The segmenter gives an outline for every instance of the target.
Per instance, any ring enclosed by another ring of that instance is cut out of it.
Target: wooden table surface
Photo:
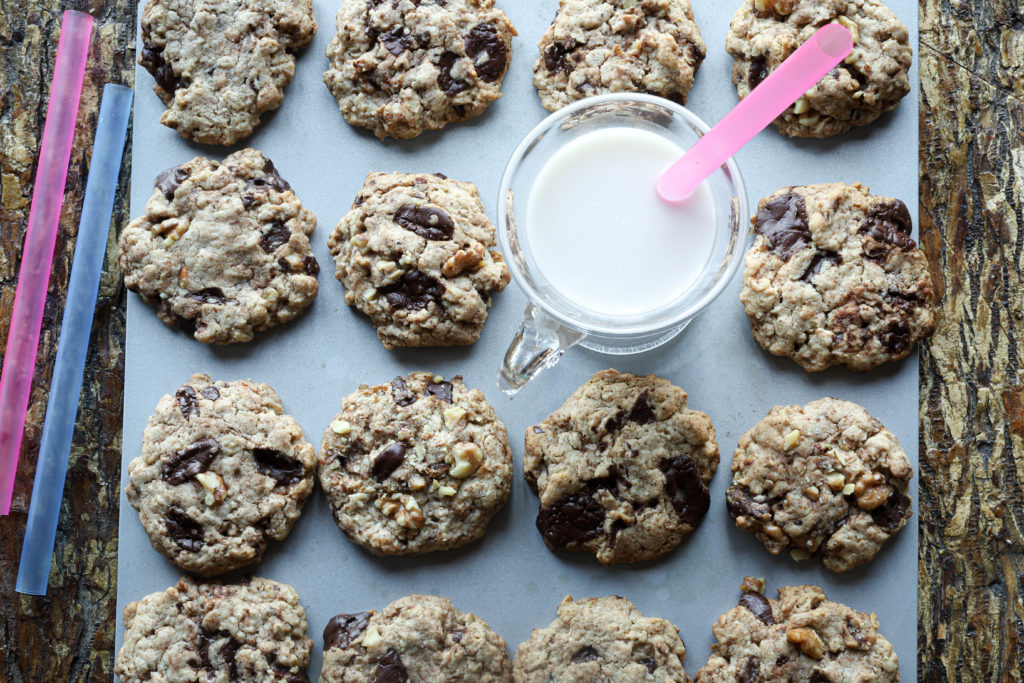
[[[1024,254],[1024,146],[1024,7],[1019,0],[920,0],[920,232],[942,303],[939,330],[921,347],[919,551],[919,679],[929,681],[1024,681],[1024,369],[1016,340],[1024,319],[1021,273]],[[0,351],[5,345],[62,9],[91,12],[96,21],[51,284],[12,514],[0,519],[0,682],[112,680],[116,616],[117,544],[125,324],[125,290],[115,262],[116,232],[128,221],[128,167],[123,171],[95,320],[48,596],[28,597],[14,592],[27,508],[69,268],[102,84],[112,82],[133,85],[136,9],[134,0],[1,0],[0,5],[0,328]]]

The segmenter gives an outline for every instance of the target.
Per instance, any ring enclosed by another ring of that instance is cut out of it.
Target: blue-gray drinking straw
[[[18,593],[46,595],[55,538],[93,318],[131,107],[132,89],[108,83],[104,88],[86,188],[41,442],[16,586]]]

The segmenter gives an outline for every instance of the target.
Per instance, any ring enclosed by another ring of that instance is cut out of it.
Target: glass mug
[[[667,304],[646,312],[629,315],[612,315],[583,307],[554,288],[538,266],[532,251],[526,223],[533,184],[547,161],[566,144],[584,134],[607,127],[626,127],[654,132],[687,150],[710,129],[702,120],[687,109],[668,100],[644,94],[603,94],[580,100],[549,115],[526,136],[508,162],[501,183],[498,202],[499,240],[513,277],[529,299],[523,319],[507,351],[498,374],[498,387],[508,395],[517,392],[541,371],[556,364],[566,350],[577,344],[606,354],[632,354],[652,349],[669,341],[720,294],[738,268],[744,254],[749,228],[749,215],[744,183],[732,157],[706,180],[716,213],[710,254],[696,278],[688,288]],[[649,201],[660,201],[652,185]]]

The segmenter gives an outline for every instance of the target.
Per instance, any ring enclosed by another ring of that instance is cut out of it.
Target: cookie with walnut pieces
[[[429,372],[415,372],[382,385],[364,385],[344,399],[340,411],[324,432],[318,463],[319,478],[339,527],[352,541],[378,555],[418,554],[462,546],[483,536],[488,522],[506,502],[511,486],[512,457],[504,426],[480,390],[467,388],[458,375],[448,380]]]
[[[608,370],[596,374],[541,423],[526,429],[524,476],[541,500],[536,526],[551,550],[589,552],[605,565],[651,559],[675,548],[697,526],[711,505],[708,487],[720,460],[713,424],[706,414],[687,408],[687,392],[652,374],[645,377]]]
[[[865,371],[885,362],[899,360],[909,355],[917,342],[934,332],[936,299],[927,259],[911,237],[911,218],[907,207],[898,199],[869,194],[869,189],[859,184],[831,183],[783,188],[761,200],[752,222],[756,238],[746,255],[741,296],[755,341],[772,354],[791,357],[809,373],[842,364],[853,370]]]

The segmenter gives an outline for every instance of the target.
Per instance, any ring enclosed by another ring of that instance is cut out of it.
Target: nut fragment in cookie
[[[148,0],[141,16],[142,40],[138,61],[156,79],[153,89],[167,108],[160,119],[161,123],[177,131],[182,137],[204,144],[230,145],[250,135],[259,123],[261,114],[277,109],[283,101],[284,89],[295,73],[295,54],[311,41],[317,29],[311,0]]]
[[[560,0],[558,14],[537,45],[540,55],[534,66],[534,84],[546,109],[553,111],[590,95],[620,92],[641,92],[660,96],[684,105],[698,68],[705,57],[705,46],[695,22],[690,0]]]
[[[677,628],[664,619],[646,617],[638,611],[630,601],[621,597],[592,598],[576,601],[567,596],[558,607],[558,618],[545,628],[534,628],[529,640],[520,645],[513,661],[513,677],[516,683],[545,683],[549,681],[600,681],[619,682],[646,681],[688,683],[692,680],[683,667],[686,651]]]
[[[214,381],[207,375],[196,374],[172,394],[162,397],[144,432],[141,455],[128,464],[127,499],[136,510],[154,548],[182,568],[208,577],[259,562],[269,542],[286,538],[313,488],[315,454],[294,417],[284,414],[279,397],[269,386],[248,381]]]
[[[911,217],[905,204],[897,199],[874,195],[859,184],[832,183],[782,188],[761,201],[752,223],[756,237],[745,258],[744,284],[741,296],[756,342],[773,354],[791,357],[809,372],[840,364],[861,371],[908,356],[917,342],[931,334],[935,327],[936,298],[926,258],[911,237]]]
[[[511,278],[507,267],[497,250],[495,229],[488,220],[475,185],[433,174],[370,173],[350,210],[331,234],[328,244],[335,261],[337,279],[345,286],[345,302],[370,317],[385,348],[464,345],[476,342],[486,321],[492,293],[503,290]]]
[[[511,39],[517,33],[504,12],[494,7],[494,0],[395,0],[387,3],[376,0],[345,0],[336,17],[337,33],[326,50],[331,67],[322,76],[348,124],[371,129],[378,138],[406,139],[482,114],[488,105],[501,97],[500,86],[511,59]]]
[[[255,333],[291,320],[312,303],[318,293],[317,274],[319,270],[308,240],[316,225],[315,215],[303,206],[271,161],[257,150],[247,149],[231,154],[220,163],[201,156],[159,175],[143,216],[135,219],[125,228],[119,239],[118,263],[124,272],[126,286],[156,306],[158,317],[169,326],[178,325],[200,342],[223,344],[250,341]],[[193,396],[180,397],[183,412],[187,410]]]
[[[726,44],[727,51],[733,58],[732,79],[741,100],[745,97],[822,26],[832,23],[842,24],[853,34],[854,46],[850,55],[777,118],[774,123],[786,136],[822,138],[842,133],[854,127],[872,123],[882,114],[895,108],[910,89],[908,74],[912,59],[908,30],[886,6],[877,0],[745,0],[732,18]]]
[[[743,592],[738,605],[722,615],[712,629],[717,643],[707,664],[695,676],[696,683],[724,683],[764,681],[807,681],[815,683],[846,681],[870,681],[890,683],[900,680],[897,656],[890,642],[878,632],[879,624],[876,615],[860,612],[842,604],[828,601],[824,592],[814,585],[788,586],[778,589],[779,599],[769,599],[762,595],[763,581],[759,590],[750,590],[748,577],[741,588]]]
[[[511,667],[504,640],[476,615],[457,610],[448,598],[413,594],[392,602],[379,613],[374,610],[351,614],[339,614],[332,618],[324,632],[324,661],[320,676],[321,683],[340,683],[352,681],[400,682],[405,681],[471,681],[483,683],[511,683]]]
[[[341,410],[325,431],[318,462],[319,477],[339,527],[351,540],[374,553],[384,555],[415,554],[458,547],[482,536],[491,517],[503,506],[509,494],[513,463],[504,426],[479,390],[466,388],[459,375],[448,380],[428,372],[416,372],[383,385],[364,386],[343,400]]]
[[[524,475],[541,499],[536,525],[551,550],[592,552],[604,564],[649,560],[675,548],[698,524],[710,507],[708,486],[720,459],[713,425],[706,414],[688,409],[686,392],[654,374],[644,377],[608,370],[596,374],[541,423],[526,429]]]
[[[238,584],[224,584],[214,581],[201,583],[184,576],[176,585],[128,604],[124,611],[125,632],[124,643],[117,655],[115,671],[123,683],[140,683],[154,681],[203,681],[270,680],[294,683],[310,683],[306,672],[313,640],[306,636],[307,624],[305,612],[294,589],[289,585],[258,577],[244,579]]]
[[[908,491],[912,471],[909,459],[894,435],[858,404],[825,397],[804,406],[775,406],[766,417],[741,437],[732,462],[732,482],[727,492],[727,508],[738,527],[759,538],[773,555],[787,550],[797,560],[819,554],[828,570],[842,572],[872,560],[887,540],[902,529],[914,511]]]

